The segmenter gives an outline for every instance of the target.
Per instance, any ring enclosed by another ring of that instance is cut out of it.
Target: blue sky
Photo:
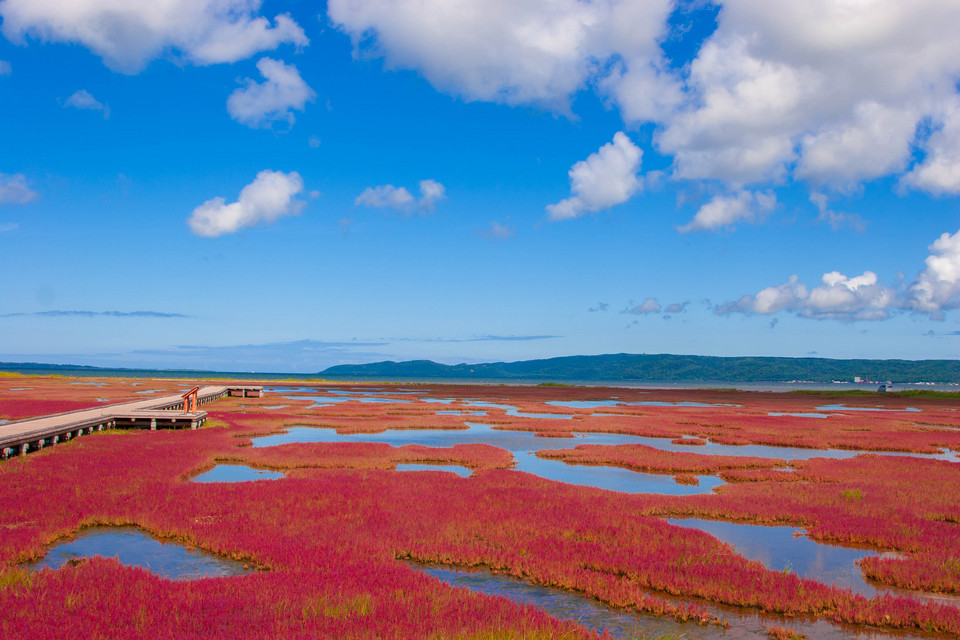
[[[448,363],[620,352],[890,358],[960,358],[960,6],[953,0],[730,2],[575,0],[332,0],[328,3],[287,0],[0,0],[0,360],[230,370],[311,372],[337,363],[426,358]]]

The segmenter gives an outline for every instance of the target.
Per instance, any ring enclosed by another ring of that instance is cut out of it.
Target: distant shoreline
[[[34,363],[0,363],[0,372],[25,375],[74,377],[79,378],[120,378],[251,381],[275,386],[336,384],[445,385],[494,386],[555,386],[651,389],[727,390],[769,392],[803,392],[853,394],[858,392],[875,394],[880,383],[827,382],[805,381],[653,380],[593,379],[585,380],[528,378],[467,378],[360,376],[331,376],[319,374],[196,371],[192,370],[113,369],[107,368],[38,365]],[[893,382],[893,393],[932,391],[937,392],[960,393],[960,383],[901,383]]]

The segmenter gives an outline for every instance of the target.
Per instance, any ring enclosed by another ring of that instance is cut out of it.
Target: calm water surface
[[[536,606],[561,619],[572,620],[597,631],[606,630],[615,638],[649,637],[653,638],[667,634],[688,640],[741,640],[768,639],[765,628],[774,625],[793,629],[804,634],[811,640],[830,640],[875,639],[891,640],[920,637],[906,634],[891,634],[868,629],[834,625],[827,622],[757,613],[749,610],[731,607],[702,606],[713,614],[721,616],[731,622],[731,629],[724,630],[716,626],[702,626],[693,622],[681,623],[669,618],[633,613],[610,607],[590,598],[568,591],[532,585],[514,578],[499,575],[483,570],[467,570],[409,563],[412,568],[433,576],[448,584],[488,595],[505,597],[515,602]],[[673,602],[697,602],[692,599],[683,599],[653,594]]]
[[[179,544],[170,542],[162,543],[139,529],[131,528],[94,528],[83,531],[74,538],[51,547],[46,556],[37,561],[22,566],[36,570],[47,568],[57,569],[70,560],[95,556],[116,557],[121,564],[146,568],[157,575],[176,580],[188,580],[206,577],[241,575],[253,571],[244,567],[244,563],[220,557],[199,550],[190,550]]]
[[[244,465],[232,464],[221,464],[206,472],[193,477],[191,481],[200,483],[221,482],[231,483],[261,480],[266,480],[279,479],[285,477],[283,473],[274,471],[258,469]]]
[[[395,466],[398,471],[437,471],[452,472],[464,477],[472,476],[473,470],[463,466],[455,465],[429,464],[409,464],[399,464]]]
[[[542,449],[552,449],[581,444],[624,444],[638,441],[636,437],[627,435],[590,433],[571,438],[538,438],[531,432],[497,430],[486,424],[466,423],[469,428],[460,430],[446,430],[432,429],[387,431],[375,434],[338,434],[334,429],[311,427],[289,427],[287,433],[251,439],[254,447],[263,447],[295,442],[366,442],[385,443],[394,446],[417,444],[433,447],[449,447],[459,444],[485,443],[511,451],[516,461],[515,470],[527,472],[549,480],[631,493],[655,493],[671,495],[689,495],[707,493],[724,482],[715,476],[700,476],[700,486],[681,485],[675,482],[671,475],[647,474],[614,467],[569,465],[560,461],[537,458],[535,452]]]
[[[801,577],[851,590],[869,598],[888,593],[894,595],[929,600],[945,604],[960,605],[960,596],[950,596],[888,588],[866,581],[856,562],[861,558],[878,555],[875,551],[843,547],[821,543],[799,534],[803,531],[789,526],[764,526],[690,518],[686,519],[668,519],[672,524],[702,530],[725,542],[734,546],[737,553],[749,559],[758,561],[771,570],[792,572]]]

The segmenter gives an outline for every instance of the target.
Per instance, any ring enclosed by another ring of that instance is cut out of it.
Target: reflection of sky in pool
[[[874,629],[835,626],[826,621],[813,621],[770,614],[761,614],[749,609],[708,605],[694,599],[684,599],[650,592],[670,602],[693,602],[731,622],[731,628],[724,630],[716,626],[703,626],[693,622],[681,623],[670,618],[626,612],[573,592],[528,584],[515,578],[499,575],[480,569],[465,570],[432,565],[408,563],[411,568],[435,577],[448,584],[488,595],[505,597],[517,603],[535,606],[560,619],[574,620],[591,629],[598,631],[605,629],[616,639],[670,637],[691,640],[767,640],[766,628],[774,625],[791,629],[804,634],[811,640],[896,639],[901,640],[907,636],[884,633]]]
[[[507,404],[501,404],[482,401],[467,401],[465,404],[472,407],[484,407],[501,409],[505,411],[507,415],[518,417],[545,419],[571,419],[574,417],[570,414],[556,413],[521,413],[515,406]]]
[[[395,467],[397,471],[437,471],[452,472],[464,477],[470,476],[473,472],[473,470],[463,466],[455,465],[429,464],[399,464]]]
[[[815,408],[819,411],[846,411],[889,412],[919,412],[920,410],[914,407],[896,408],[870,407],[861,407],[849,406],[842,404],[832,404],[828,405],[822,405]]]
[[[140,530],[132,528],[97,528],[83,531],[73,539],[56,545],[49,550],[46,556],[35,562],[23,566],[31,569],[58,568],[71,559],[96,556],[116,557],[121,564],[142,567],[164,577],[179,580],[188,580],[204,577],[237,575],[248,572],[242,562],[221,558],[205,552],[187,549],[176,543],[162,543]]]
[[[283,478],[284,474],[279,472],[252,468],[244,465],[230,464],[221,464],[206,472],[195,476],[191,481],[204,483],[211,482],[226,482],[228,483],[261,480],[269,480]]]
[[[458,415],[477,416],[481,416],[486,415],[486,411],[469,411],[447,410],[435,411],[435,415]]]
[[[837,546],[816,542],[805,536],[794,536],[800,530],[790,526],[764,526],[690,518],[686,519],[668,519],[672,524],[699,529],[735,547],[737,553],[749,559],[759,561],[770,570],[781,571],[787,570],[802,577],[848,589],[870,598],[885,593],[924,598],[925,594],[885,588],[879,585],[875,586],[865,580],[856,561],[863,557],[877,555],[874,551]],[[949,598],[956,602],[960,602],[960,598]],[[944,599],[934,595],[939,601]]]
[[[537,438],[532,432],[495,430],[489,425],[467,423],[469,429],[457,430],[423,429],[419,430],[392,430],[374,434],[339,434],[333,429],[309,427],[290,427],[287,433],[261,437],[252,439],[253,447],[263,447],[295,442],[375,442],[399,446],[417,444],[434,447],[450,447],[457,444],[484,443],[503,448],[512,452],[516,461],[515,469],[533,474],[546,479],[575,484],[631,493],[647,492],[674,495],[687,495],[707,493],[724,482],[710,475],[700,477],[700,486],[678,485],[670,475],[641,473],[614,467],[569,465],[560,461],[539,459],[535,456],[534,451],[566,446],[570,439]],[[623,444],[637,441],[637,437],[617,434],[584,434],[576,437],[575,444]]]

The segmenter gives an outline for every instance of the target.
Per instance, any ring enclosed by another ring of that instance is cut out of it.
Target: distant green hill
[[[853,381],[855,376],[898,383],[919,382],[960,383],[960,360],[887,360],[763,357],[715,357],[711,356],[612,354],[608,355],[562,357],[528,361],[446,365],[427,360],[398,362],[388,361],[357,365],[339,365],[325,369],[319,375],[333,377],[502,379],[613,381],[621,380],[652,381],[786,382],[795,380],[826,382],[834,380]]]

